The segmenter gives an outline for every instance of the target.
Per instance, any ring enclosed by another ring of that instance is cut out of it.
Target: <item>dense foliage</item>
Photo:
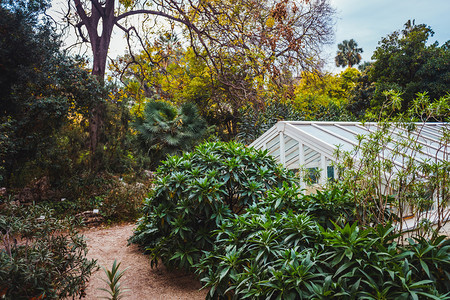
[[[236,213],[242,213],[250,205],[266,194],[268,190],[282,185],[293,186],[293,177],[277,164],[273,158],[263,151],[256,151],[234,142],[225,143],[215,142],[208,142],[198,146],[192,153],[185,153],[181,156],[171,156],[157,169],[153,191],[145,202],[144,215],[139,221],[137,229],[130,242],[137,243],[150,253],[152,264],[156,264],[160,258],[165,265],[188,269],[198,262],[203,250],[210,250],[213,245],[212,230],[220,227],[223,220],[230,218]]]
[[[349,97],[360,76],[360,72],[354,68],[348,68],[337,75],[330,74],[302,73],[301,78],[295,81],[295,86],[290,86],[293,82],[293,78],[283,78],[284,90],[272,89],[267,92],[266,101],[257,105],[249,103],[240,109],[237,139],[245,143],[249,144],[269,129],[279,121],[352,121],[356,119],[347,109],[348,97]]]
[[[91,274],[96,268],[96,261],[86,259],[87,245],[85,240],[76,230],[77,223],[73,219],[57,220],[52,215],[52,211],[35,205],[27,208],[11,205],[7,207],[3,207],[0,216],[0,235],[2,247],[0,251],[0,296],[4,296],[9,299],[60,299],[69,296],[82,296],[88,280]]]
[[[43,202],[54,208],[57,213],[75,214],[83,210],[98,208],[107,220],[136,219],[140,196],[146,188],[135,188],[136,180],[148,185],[147,180],[141,180],[139,171],[141,161],[129,128],[130,114],[127,101],[117,101],[114,85],[99,83],[85,67],[85,59],[71,57],[60,49],[60,38],[55,32],[55,25],[45,13],[48,1],[21,1],[0,1],[0,171],[0,187],[5,187],[7,194],[24,203]],[[93,109],[101,103],[103,124],[99,124],[98,148],[91,152],[88,125]],[[133,179],[128,181],[125,191],[119,178],[133,171]],[[8,196],[0,197],[0,203],[5,202]],[[94,206],[96,201],[103,207]]]
[[[155,167],[163,159],[168,155],[172,155],[192,149],[204,136],[207,128],[206,123],[199,115],[194,105],[190,103],[186,103],[179,109],[169,103],[160,101],[151,101],[146,103],[141,117],[137,117],[133,125],[138,133],[138,138],[142,151],[150,157],[152,167]]]
[[[432,100],[437,100],[447,94],[450,86],[450,55],[449,40],[440,46],[437,42],[429,42],[434,33],[432,29],[425,24],[417,24],[410,20],[405,25],[403,30],[396,31],[383,38],[380,42],[372,57],[373,61],[367,68],[365,72],[368,76],[357,87],[352,102],[361,108],[377,111],[381,108],[386,99],[382,93],[388,90],[394,90],[402,93],[402,111],[406,111],[411,105],[417,93],[427,92]],[[367,81],[372,85],[370,88]]]
[[[292,105],[274,101],[266,104],[264,109],[258,110],[248,106],[241,108],[240,112],[241,116],[238,125],[238,133],[236,138],[243,143],[249,144],[255,140],[264,133],[281,120],[305,120],[304,112],[294,109]]]
[[[328,205],[316,198],[307,198],[299,199],[291,190],[278,189],[261,202],[251,205],[245,213],[225,220],[217,231],[213,250],[205,253],[200,262],[196,267],[206,287],[210,288],[207,298],[212,299],[225,298],[240,299],[244,298],[257,299],[434,299],[446,299],[450,294],[450,242],[443,236],[434,236],[430,241],[423,238],[409,239],[404,245],[397,244],[398,236],[393,234],[394,228],[389,225],[363,229],[349,219],[340,218],[339,211],[349,212],[348,198],[345,193],[338,193],[331,190],[323,193],[333,195],[327,199],[335,206]],[[323,212],[326,217],[327,222],[319,221]],[[335,210],[335,215],[326,212],[331,208]],[[314,212],[312,216],[308,211]]]
[[[34,176],[40,176],[39,170],[51,168],[50,160],[57,156],[58,140],[58,132],[74,114],[86,114],[91,104],[97,100],[102,91],[98,85],[81,66],[82,62],[68,57],[59,50],[59,42],[48,19],[40,17],[45,7],[44,1],[37,1],[26,5],[21,2],[12,4],[4,3],[0,4],[0,108],[0,144],[0,175],[3,179],[5,184],[18,184],[15,177],[31,170],[35,172]]]

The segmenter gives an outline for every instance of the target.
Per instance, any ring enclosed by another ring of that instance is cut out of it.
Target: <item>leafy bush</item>
[[[58,198],[40,202],[39,203],[55,210],[55,213],[60,216],[74,215],[78,213],[95,209],[99,209],[99,212],[107,222],[136,221],[141,212],[143,201],[150,190],[151,182],[150,178],[138,178],[135,176],[128,176],[125,174],[121,177],[106,173],[98,173],[96,174],[87,174],[82,176],[70,178],[65,180],[65,189],[59,191]]]
[[[204,257],[197,266],[199,272],[206,287],[211,287],[208,297],[215,299],[221,296],[233,296],[237,299],[244,298],[263,298],[280,297],[280,299],[288,298],[292,291],[303,289],[305,284],[314,278],[309,276],[310,268],[315,264],[311,259],[315,260],[316,252],[312,243],[317,240],[320,233],[317,223],[310,217],[305,214],[295,214],[291,211],[276,213],[270,210],[251,208],[249,213],[226,220],[218,231],[214,250],[206,253]],[[302,266],[297,260],[293,265],[293,259],[303,261],[307,264]],[[314,277],[324,280],[322,275]]]
[[[96,261],[86,259],[87,247],[85,240],[75,230],[74,220],[68,219],[60,221],[52,217],[52,211],[38,206],[33,206],[26,209],[16,206],[9,206],[2,210],[0,217],[0,234],[2,245],[0,252],[0,296],[4,296],[8,299],[44,299],[59,299],[70,296],[82,296],[87,282],[91,274],[96,269]]]
[[[294,203],[297,211],[305,212],[314,217],[316,221],[324,228],[334,228],[334,222],[342,226],[348,223],[352,223],[356,221],[355,212],[358,208],[356,207],[353,199],[347,189],[343,186],[336,185],[322,191],[318,189],[315,194],[307,195],[303,196],[299,202]]]
[[[225,298],[240,299],[244,298],[259,299],[415,299],[447,299],[450,295],[450,241],[444,237],[435,237],[428,241],[424,239],[409,240],[409,245],[403,246],[394,242],[399,236],[394,234],[394,228],[390,226],[362,229],[354,223],[326,229],[317,224],[317,218],[302,212],[295,212],[287,207],[295,203],[287,199],[288,206],[281,205],[275,209],[274,204],[285,201],[272,201],[253,204],[245,214],[225,220],[218,230],[213,251],[206,252],[196,267],[206,287],[211,287],[207,298],[212,299]],[[279,195],[283,192],[280,188]]]
[[[348,223],[352,223],[356,221],[355,214],[356,208],[351,195],[345,187],[336,184],[324,190],[317,190],[315,194],[305,195],[301,195],[299,190],[285,185],[280,188],[276,188],[268,192],[266,197],[259,202],[257,208],[265,211],[269,211],[274,214],[289,211],[306,213],[315,218],[315,222],[325,228],[334,228],[334,224],[336,223],[342,226]]]
[[[150,253],[153,266],[160,258],[165,265],[183,268],[189,268],[199,260],[203,250],[211,250],[213,244],[212,231],[221,226],[223,220],[234,217],[234,213],[242,213],[248,205],[254,203],[274,187],[289,186],[294,186],[293,176],[276,163],[272,157],[267,155],[267,151],[257,151],[236,143],[207,142],[197,147],[195,151],[178,156],[169,157],[157,170],[154,189],[145,203],[144,210],[144,216],[139,220],[137,228],[131,242],[139,244]]]
[[[116,221],[135,221],[140,215],[144,199],[146,198],[150,189],[149,182],[139,182],[128,184],[126,182],[120,181],[101,198],[101,203],[100,212],[107,220]]]

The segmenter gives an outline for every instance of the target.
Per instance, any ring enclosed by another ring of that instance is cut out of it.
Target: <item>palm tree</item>
[[[364,52],[363,51],[362,48],[357,48],[357,44],[352,38],[350,41],[346,40],[345,39],[342,43],[338,44],[338,48],[337,55],[335,58],[336,66],[341,67],[339,66],[346,67],[346,66],[351,67],[357,64],[361,61],[361,57],[360,53]]]
[[[142,117],[138,117],[132,124],[137,132],[137,137],[141,146],[151,160],[151,167],[156,167],[162,159],[169,155],[176,154],[193,148],[205,135],[207,128],[207,124],[205,120],[200,117],[196,108],[193,104],[189,103],[184,104],[181,108],[177,108],[169,103],[161,101],[149,101],[145,106]]]

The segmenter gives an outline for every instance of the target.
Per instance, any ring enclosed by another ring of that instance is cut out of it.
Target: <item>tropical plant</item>
[[[274,159],[264,151],[258,151],[237,143],[207,142],[195,148],[193,152],[185,153],[181,156],[172,156],[162,163],[156,172],[155,186],[149,197],[144,203],[144,216],[139,220],[138,225],[131,242],[137,243],[150,254],[152,265],[157,264],[159,259],[167,266],[190,269],[193,264],[197,263],[204,250],[210,250],[213,245],[212,231],[220,227],[223,221],[237,214],[244,212],[247,207],[262,197],[272,188],[280,187],[284,184],[291,187],[295,185],[293,175],[276,163]]]
[[[202,281],[210,289],[207,298],[212,299],[230,298],[235,299],[247,298],[256,299],[397,299],[446,299],[450,294],[450,289],[446,283],[450,278],[450,249],[449,240],[442,236],[428,240],[422,239],[410,240],[407,246],[398,245],[395,241],[398,237],[391,225],[364,229],[353,223],[344,222],[342,226],[334,224],[332,228],[324,229],[316,222],[317,218],[299,210],[295,212],[291,208],[297,205],[298,196],[291,199],[292,194],[286,190],[284,194],[277,191],[282,200],[263,201],[250,206],[245,214],[224,221],[218,230],[213,250],[206,252],[196,267]]]
[[[107,297],[104,297],[104,299],[114,300],[118,300],[123,299],[123,294],[129,290],[122,288],[120,281],[123,276],[125,272],[128,268],[120,271],[119,272],[120,262],[117,265],[117,260],[115,259],[112,266],[111,270],[107,270],[106,268],[102,267],[103,270],[107,277],[107,279],[101,279],[108,285],[109,289],[103,288],[99,289],[106,292],[111,296]]]
[[[194,105],[189,103],[185,104],[179,109],[169,103],[160,101],[149,101],[145,106],[142,117],[138,117],[133,124],[138,133],[138,138],[141,148],[151,159],[151,165],[154,167],[158,165],[161,159],[164,159],[166,155],[172,155],[189,150],[204,136],[207,128],[206,123],[198,114]]]
[[[362,48],[358,48],[358,44],[352,39],[350,40],[345,40],[341,43],[338,44],[338,49],[337,54],[335,58],[335,62],[337,67],[351,67],[360,63],[361,59],[361,53],[363,52]]]
[[[82,296],[87,283],[92,272],[96,270],[96,261],[87,259],[87,246],[83,236],[79,235],[75,227],[80,224],[72,219],[58,220],[53,217],[51,210],[38,206],[32,206],[25,208],[8,203],[1,211],[0,218],[0,240],[2,244],[0,251],[0,296],[10,299],[58,299],[69,297]]]

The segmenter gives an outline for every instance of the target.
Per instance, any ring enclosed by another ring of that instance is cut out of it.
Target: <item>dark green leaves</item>
[[[272,202],[259,203],[249,208],[248,212],[236,218],[225,221],[218,231],[214,249],[206,253],[197,266],[197,270],[202,276],[206,287],[212,287],[207,297],[214,299],[225,297],[236,299],[412,299],[447,299],[450,291],[448,285],[450,281],[448,265],[450,261],[449,241],[442,237],[429,240],[423,239],[410,240],[410,245],[400,246],[393,241],[398,238],[391,226],[362,229],[355,223],[342,226],[335,224],[333,228],[324,229],[317,224],[317,218],[297,213],[284,207],[281,213],[273,210]],[[229,263],[232,254],[233,264]],[[288,204],[290,199],[284,199]]]
[[[157,169],[154,191],[146,201],[144,209],[144,215],[132,240],[147,249],[154,263],[159,259],[170,266],[181,268],[191,268],[193,264],[198,262],[203,250],[212,250],[214,241],[214,230],[221,227],[224,221],[235,217],[235,213],[242,213],[247,207],[252,205],[266,195],[268,190],[283,185],[287,188],[294,186],[294,179],[284,170],[265,152],[253,150],[237,143],[205,143],[199,146],[192,153],[184,153],[181,157],[177,156],[170,157]],[[266,245],[270,242],[271,237],[267,236]],[[270,256],[264,256],[260,260],[267,260]]]
[[[185,104],[179,109],[169,103],[160,101],[151,101],[146,103],[142,117],[138,117],[133,124],[138,133],[138,137],[142,151],[151,157],[152,161],[152,167],[156,167],[163,158],[167,155],[172,155],[189,150],[204,136],[207,128],[206,123],[199,115],[194,105],[189,103]]]

